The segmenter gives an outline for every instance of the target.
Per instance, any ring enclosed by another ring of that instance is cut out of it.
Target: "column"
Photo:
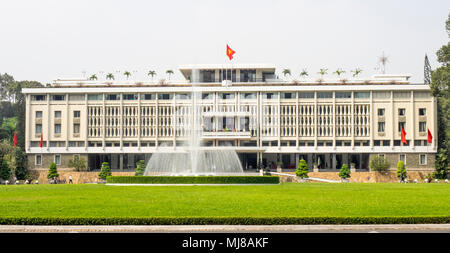
[[[394,94],[392,90],[391,93],[391,99],[390,103],[391,109],[391,116],[392,128],[392,132],[390,144],[392,151],[394,148],[394,139],[396,134],[397,134],[395,126],[395,122],[394,118],[395,112],[394,113],[395,109],[394,107],[393,98]]]
[[[414,99],[414,94],[413,90],[411,90],[411,94],[410,105],[412,115],[411,120],[412,125],[411,130],[411,142],[410,140],[411,149],[414,150],[415,148],[415,128],[416,124],[415,117],[416,113]]]
[[[370,97],[369,114],[369,126],[370,142],[369,144],[371,149],[373,149],[374,143],[372,142],[374,142],[373,138],[374,134],[374,128],[376,127],[374,124],[374,120],[373,120],[375,116],[372,114],[374,114],[373,105],[373,91],[370,91]]]

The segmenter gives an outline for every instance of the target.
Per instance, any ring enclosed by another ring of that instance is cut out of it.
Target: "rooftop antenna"
[[[388,61],[388,57],[386,56],[385,55],[383,50],[383,53],[381,57],[379,57],[379,62],[380,62],[382,66],[381,67],[382,74],[385,74],[385,66]]]
[[[424,71],[424,84],[429,85],[430,85],[431,81],[431,68],[427,55],[425,54]]]

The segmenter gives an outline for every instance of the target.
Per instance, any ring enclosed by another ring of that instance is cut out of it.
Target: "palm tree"
[[[131,74],[129,71],[125,71],[124,74],[127,78],[127,81],[128,79]]]
[[[340,76],[340,75],[346,72],[346,71],[339,69],[338,69],[334,72],[333,73],[338,75],[339,78]]]
[[[290,69],[284,69],[282,72],[286,78],[286,75],[291,75],[291,73]]]
[[[150,75],[152,79],[152,83],[153,81],[153,76],[156,75],[156,71],[152,70],[151,69],[148,73],[148,75]]]
[[[327,70],[329,70],[325,68],[323,69],[319,69],[321,70],[317,73],[321,75],[321,77],[324,77],[322,76],[327,74]]]
[[[110,80],[114,80],[114,75],[112,73],[108,73],[106,76],[106,79]]]
[[[362,71],[361,69],[357,68],[356,69],[351,71],[353,73],[353,77],[357,77]]]
[[[300,74],[300,77],[304,77],[308,76],[308,71],[307,73],[306,69],[303,69]]]
[[[173,70],[167,70],[166,73],[167,74],[169,75],[169,81],[170,79],[171,74],[174,74]]]
[[[89,80],[97,80],[98,79],[96,75],[97,74],[94,74],[90,76]]]

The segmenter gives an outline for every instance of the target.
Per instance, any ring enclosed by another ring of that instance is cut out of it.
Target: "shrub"
[[[11,173],[10,167],[8,165],[7,161],[2,159],[0,159],[0,178],[4,180],[9,180]]]
[[[99,176],[100,179],[106,180],[107,177],[112,175],[112,173],[108,162],[103,162],[102,165],[101,170],[98,176]]]
[[[87,167],[86,165],[86,161],[82,158],[75,158],[74,160],[70,160],[68,164],[68,166],[74,168],[76,172],[77,171],[86,171]]]
[[[29,177],[28,173],[27,164],[27,158],[26,153],[19,148],[16,148],[14,154],[14,160],[15,172],[14,170],[15,175],[18,180],[24,180],[28,178]]]
[[[145,161],[143,160],[141,160],[136,163],[137,166],[135,170],[135,176],[143,176],[146,168],[145,165]]]
[[[279,177],[275,176],[107,176],[107,183],[140,184],[279,184]]]
[[[404,179],[408,176],[407,175],[404,162],[403,161],[399,161],[397,165],[397,178],[400,179]]]
[[[389,162],[383,157],[379,156],[375,156],[370,160],[369,164],[369,168],[374,171],[381,172],[386,172],[390,166]]]
[[[346,179],[351,177],[350,172],[350,171],[347,164],[343,164],[341,168],[339,173],[339,177],[343,179]]]
[[[57,171],[57,167],[55,163],[53,162],[52,162],[49,167],[49,170],[47,176],[48,179],[51,179],[55,177],[58,178],[59,176],[58,172]]]
[[[296,170],[296,176],[302,178],[308,178],[308,167],[306,161],[303,159],[302,158],[299,162],[298,166]]]

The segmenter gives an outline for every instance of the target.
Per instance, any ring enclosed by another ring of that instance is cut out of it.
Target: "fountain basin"
[[[181,185],[186,184],[192,185],[203,184],[212,184],[216,185],[227,184],[225,185],[236,184],[279,184],[279,176],[110,176],[106,178],[107,184],[166,184],[170,185],[177,184]]]

